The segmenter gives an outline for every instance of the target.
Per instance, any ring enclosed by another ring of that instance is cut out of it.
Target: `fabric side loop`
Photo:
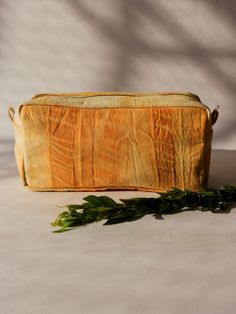
[[[219,115],[219,110],[218,112],[219,106],[218,106],[212,111],[211,115],[212,125],[214,125],[215,124],[217,120]]]
[[[8,114],[11,121],[14,122],[14,116],[15,112],[13,108],[11,107],[9,108],[8,109]]]

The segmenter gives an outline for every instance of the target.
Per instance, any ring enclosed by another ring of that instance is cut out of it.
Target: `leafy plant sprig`
[[[198,192],[194,192],[187,190],[181,190],[176,188],[164,193],[158,193],[161,197],[153,198],[141,198],[121,199],[119,203],[106,196],[98,196],[90,195],[84,198],[85,202],[79,205],[77,204],[71,204],[63,206],[68,209],[59,214],[55,221],[50,224],[54,227],[59,227],[61,228],[52,232],[62,232],[67,231],[79,226],[84,226],[91,223],[106,220],[104,225],[108,225],[137,220],[151,213],[156,219],[163,219],[162,215],[178,213],[184,211],[191,210],[210,211],[213,213],[222,213],[230,211],[230,207],[236,200],[236,186],[226,185],[220,189],[202,187]]]

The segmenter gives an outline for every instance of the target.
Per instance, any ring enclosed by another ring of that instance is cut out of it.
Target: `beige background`
[[[157,314],[229,314],[236,313],[235,291],[236,287],[236,211],[234,206],[229,214],[214,214],[207,212],[186,212],[176,215],[166,216],[164,220],[156,220],[150,216],[135,222],[105,227],[100,223],[63,234],[52,234],[50,224],[60,210],[56,205],[82,202],[82,198],[91,193],[37,193],[26,190],[20,185],[13,153],[13,135],[11,126],[6,116],[7,107],[21,102],[39,92],[86,91],[119,91],[123,90],[148,91],[188,90],[198,94],[211,109],[220,104],[220,118],[215,128],[209,185],[219,187],[226,183],[236,185],[236,129],[235,124],[236,68],[236,21],[236,2],[232,0],[219,1],[177,0],[150,1],[108,0],[0,0],[0,256],[0,295],[1,313],[6,314]],[[95,194],[111,196],[116,199],[143,196],[157,196],[152,193],[110,191]]]
[[[235,98],[236,94],[236,2],[232,0],[167,0],[143,0],[139,1],[121,0],[83,0],[0,0],[0,119],[0,138],[13,139],[11,127],[6,116],[6,110],[9,105],[13,106],[39,92],[92,91],[168,91],[188,90],[198,94],[211,109],[220,104],[220,118],[215,128],[213,147],[223,149],[236,149],[236,128],[235,124],[236,110]]]

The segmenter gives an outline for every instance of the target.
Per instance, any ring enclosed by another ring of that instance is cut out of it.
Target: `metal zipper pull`
[[[219,106],[218,106],[212,111],[211,115],[212,125],[214,125],[215,124],[217,120],[219,115],[219,110],[218,112]]]

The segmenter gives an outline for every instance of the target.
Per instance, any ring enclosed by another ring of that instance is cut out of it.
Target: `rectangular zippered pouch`
[[[16,110],[9,108],[9,114],[13,124],[15,137],[15,156],[21,180],[24,186],[34,191],[95,191],[113,189],[137,190],[158,192],[165,191],[174,187],[183,189],[198,190],[200,185],[207,185],[210,161],[213,119],[209,108],[200,102],[199,97],[191,93],[132,93],[116,92],[107,93],[97,92],[95,93],[48,94],[41,94],[34,96],[31,100],[17,106]]]

